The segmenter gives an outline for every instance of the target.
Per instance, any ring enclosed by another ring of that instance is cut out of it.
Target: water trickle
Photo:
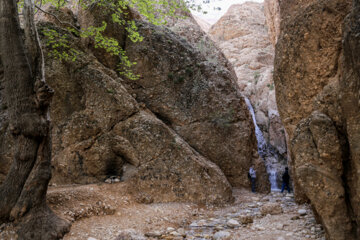
[[[272,192],[275,191],[279,191],[280,189],[278,188],[277,179],[277,171],[273,169],[269,170],[268,169],[269,174],[269,178],[271,186],[271,190]]]
[[[244,97],[248,108],[251,114],[255,128],[255,133],[258,145],[258,153],[264,160],[268,150],[266,141],[261,130],[257,124],[255,116],[255,113],[250,101],[248,98]],[[266,169],[269,175],[269,179],[271,184],[271,191],[279,191],[278,185],[277,182],[277,173],[276,169],[273,168],[269,162],[265,161]]]
[[[263,157],[263,156],[265,153],[266,149],[266,145],[267,145],[261,130],[260,129],[257,124],[253,107],[252,106],[249,99],[245,97],[245,100],[248,108],[251,114],[254,124],[255,128],[255,132],[258,144],[258,149],[259,155]]]

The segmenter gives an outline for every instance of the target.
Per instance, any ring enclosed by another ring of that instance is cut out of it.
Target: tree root
[[[44,204],[43,206],[31,209],[26,215],[17,222],[17,232],[19,240],[53,240],[62,239],[63,236],[70,231],[71,224],[67,221],[58,217],[48,206]]]

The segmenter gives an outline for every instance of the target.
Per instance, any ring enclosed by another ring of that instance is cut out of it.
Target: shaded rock
[[[354,1],[352,14],[345,20],[346,15],[350,12],[352,1],[341,1],[337,0],[325,1],[318,1],[309,0],[305,1],[280,1],[281,25],[281,33],[276,47],[275,68],[275,80],[279,110],[291,144],[292,171],[295,182],[295,198],[299,201],[310,201],[319,219],[323,225],[328,239],[358,239],[360,235],[359,224],[359,173],[358,155],[359,129],[359,77],[356,63],[358,22],[358,1]]]
[[[340,99],[344,120],[345,127],[349,144],[349,153],[350,151],[349,161],[345,166],[345,172],[351,205],[353,210],[350,214],[357,224],[357,238],[360,238],[360,157],[360,74],[359,70],[360,62],[358,55],[360,51],[359,39],[360,35],[360,22],[358,17],[360,12],[360,5],[359,1],[353,1],[353,7],[352,11],[345,21],[344,35],[343,39],[344,59],[342,63],[343,75],[340,83],[341,93]]]
[[[253,223],[253,218],[254,218],[253,216],[243,215],[241,216],[239,216],[239,220],[242,224],[246,224]]]

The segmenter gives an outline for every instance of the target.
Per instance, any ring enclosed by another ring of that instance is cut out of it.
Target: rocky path
[[[234,189],[235,203],[222,207],[201,206],[186,203],[138,204],[128,191],[128,187],[126,183],[60,187],[53,187],[49,189],[48,201],[55,212],[73,222],[71,232],[65,236],[64,240],[120,240],[165,239],[169,240],[192,239],[199,240],[203,239],[252,240],[282,240],[325,239],[323,231],[320,225],[316,224],[314,216],[308,205],[295,205],[292,194],[271,193],[267,195],[261,194],[254,194],[246,190],[240,189]],[[12,226],[1,225],[0,239],[15,239]]]

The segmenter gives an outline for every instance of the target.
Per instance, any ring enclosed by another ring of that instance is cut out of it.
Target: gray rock
[[[300,216],[304,216],[307,215],[307,211],[304,209],[300,209],[299,208],[298,213]]]
[[[216,233],[215,233],[213,237],[214,239],[215,240],[219,240],[228,238],[232,235],[228,232],[226,231],[220,231]]]
[[[233,219],[229,219],[231,220],[228,220],[226,224],[228,227],[233,227],[231,228],[238,227],[240,225],[238,221]]]
[[[145,233],[145,236],[151,238],[157,238],[161,236],[163,234],[159,231],[152,231],[154,232],[149,232]]]

